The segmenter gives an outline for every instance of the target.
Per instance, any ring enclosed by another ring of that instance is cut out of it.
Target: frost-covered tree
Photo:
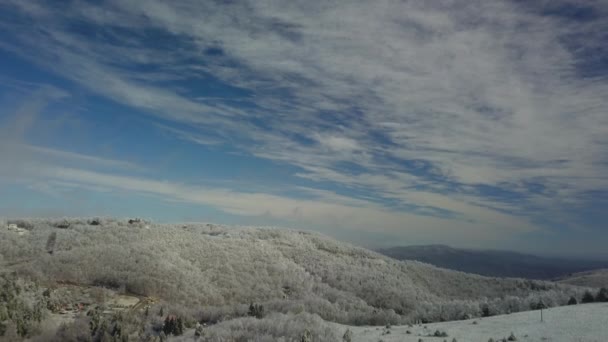
[[[204,326],[199,323],[198,322],[195,328],[195,336],[197,337],[201,337],[203,335],[204,331]]]
[[[343,342],[351,342],[353,337],[353,334],[351,330],[349,329],[347,329],[342,338]]]
[[[0,274],[0,340],[6,339],[11,340],[7,336],[13,334],[13,331],[22,338],[29,337],[32,333],[36,331],[47,311],[47,298],[42,294],[42,290],[34,285],[34,283],[18,278],[14,275]]]
[[[301,338],[300,341],[301,342],[312,342],[312,335],[311,333],[307,328],[303,333]]]

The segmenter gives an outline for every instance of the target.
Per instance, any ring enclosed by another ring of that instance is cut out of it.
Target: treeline
[[[99,315],[100,309],[92,309],[87,314],[79,316],[76,320],[69,324],[62,324],[57,331],[46,331],[35,337],[33,341],[48,342],[94,342],[117,341],[137,341],[156,342],[190,340],[194,339],[204,342],[226,342],[249,341],[271,342],[278,341],[290,342],[311,341],[339,341],[340,332],[333,326],[327,323],[315,315],[305,313],[295,314],[280,314],[274,313],[263,318],[247,317],[237,318],[212,325],[203,325],[185,316],[178,316],[166,310],[169,314],[157,315],[158,306],[146,311],[117,313],[110,316]]]

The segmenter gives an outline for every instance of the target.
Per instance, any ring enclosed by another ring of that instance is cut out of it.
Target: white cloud
[[[328,148],[333,151],[342,152],[350,152],[361,149],[355,140],[344,137],[329,135],[331,136],[321,136],[319,135],[316,137],[320,144]]]

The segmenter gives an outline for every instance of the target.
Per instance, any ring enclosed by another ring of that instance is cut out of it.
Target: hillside
[[[459,341],[476,341],[485,342],[489,340],[500,341],[513,335],[517,341],[588,342],[604,342],[608,332],[605,326],[605,315],[608,310],[608,303],[576,305],[553,308],[543,310],[543,321],[540,320],[540,311],[537,310],[490,317],[448,322],[384,327],[356,327],[337,324],[330,325],[336,335],[343,336],[347,330],[352,333],[352,342],[417,342],[421,339],[426,342]],[[195,339],[194,331],[189,331],[179,338],[169,339],[173,341],[191,341]],[[433,336],[437,332],[445,332],[447,336],[442,337]],[[210,330],[226,328],[220,324]]]
[[[601,269],[590,271],[577,273],[555,279],[558,283],[599,288],[604,287],[608,288],[608,269]]]
[[[339,326],[338,331],[352,330],[353,336],[352,342],[376,342],[380,340],[387,342],[418,342],[422,337],[423,341],[432,342],[450,341],[454,338],[458,341],[477,341],[486,342],[491,338],[495,341],[501,341],[513,334],[517,341],[588,342],[604,342],[608,333],[608,329],[605,325],[605,316],[608,311],[608,303],[601,303],[597,304],[574,305],[543,310],[543,322],[540,321],[540,314],[538,310],[478,319],[421,325],[407,326],[394,326],[389,329],[370,327],[355,327]],[[428,337],[436,331],[446,332],[447,337]]]
[[[427,245],[423,246],[412,246],[396,247],[378,250],[378,252],[399,260],[415,260],[444,268],[481,275],[499,277],[514,277],[532,279],[542,279],[547,280],[572,273],[608,267],[608,262],[579,260],[572,260],[541,257],[533,255],[507,251],[487,250],[478,250],[455,248],[443,245]]]
[[[334,240],[320,234],[273,228],[230,227],[210,224],[158,224],[136,221],[129,223],[125,220],[75,220],[66,221],[38,220],[24,220],[11,222],[21,230],[0,228],[0,263],[2,270],[49,288],[68,283],[87,289],[106,289],[155,302],[154,311],[163,306],[191,322],[224,323],[243,319],[261,330],[268,322],[300,320],[323,327],[319,319],[353,325],[370,325],[395,324],[419,321],[441,321],[527,310],[541,300],[549,306],[564,305],[571,296],[581,298],[584,289],[568,285],[518,279],[497,279],[442,269],[415,261],[398,261],[371,251]],[[263,319],[241,318],[251,314],[251,303],[262,306],[264,310],[253,314]],[[137,321],[146,326],[147,316]],[[9,227],[6,221],[1,227]]]

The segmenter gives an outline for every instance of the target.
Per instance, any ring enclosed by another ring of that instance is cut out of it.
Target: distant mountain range
[[[608,262],[540,257],[539,256],[508,251],[488,250],[478,250],[455,248],[444,245],[425,245],[421,246],[405,246],[376,250],[382,254],[400,260],[414,260],[434,265],[440,267],[475,274],[498,277],[517,277],[531,279],[540,279],[545,280],[568,276],[574,273],[603,268],[608,268]]]

